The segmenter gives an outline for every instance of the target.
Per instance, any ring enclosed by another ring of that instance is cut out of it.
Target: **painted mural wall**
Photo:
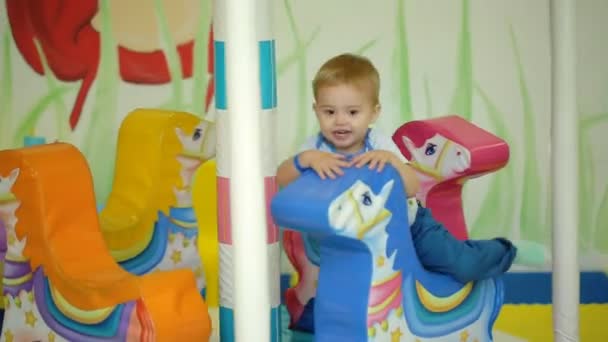
[[[315,129],[310,82],[316,69],[329,57],[347,51],[361,53],[372,59],[382,75],[381,97],[383,112],[377,126],[389,134],[403,122],[455,113],[504,138],[511,145],[511,161],[501,172],[470,181],[465,189],[466,214],[473,237],[503,236],[540,242],[550,248],[549,173],[549,154],[561,155],[550,147],[550,47],[548,1],[414,0],[377,1],[355,0],[310,1],[276,0],[273,17],[277,39],[278,111],[276,152],[280,160],[288,156]],[[201,116],[210,114],[213,89],[213,63],[210,52],[211,3],[207,0],[49,0],[42,2],[22,0],[4,0],[0,8],[0,149],[21,146],[25,136],[44,136],[49,142],[57,139],[74,143],[85,153],[94,174],[97,200],[103,204],[111,188],[117,131],[123,117],[136,107],[156,107],[190,111]],[[604,39],[608,2],[600,0],[577,0],[578,82],[580,149],[580,253],[582,266],[594,270],[608,264],[608,182],[604,176],[608,171],[608,138],[603,134],[608,125],[608,68],[604,62],[608,56],[608,42]]]

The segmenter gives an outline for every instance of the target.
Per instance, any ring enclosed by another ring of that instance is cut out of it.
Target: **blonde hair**
[[[316,101],[320,89],[326,86],[332,86],[340,84],[350,84],[368,90],[374,105],[379,104],[380,77],[377,70],[368,58],[349,53],[345,53],[334,57],[325,62],[320,68],[316,74],[312,83],[313,93]]]

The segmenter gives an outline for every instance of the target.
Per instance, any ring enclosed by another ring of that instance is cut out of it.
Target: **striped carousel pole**
[[[220,249],[220,341],[279,341],[279,308],[280,300],[279,279],[280,275],[279,264],[280,252],[278,231],[269,214],[269,203],[276,190],[275,176],[276,166],[274,150],[274,126],[277,102],[276,89],[275,43],[271,25],[271,0],[225,0],[214,2],[215,98],[217,118],[218,230]]]

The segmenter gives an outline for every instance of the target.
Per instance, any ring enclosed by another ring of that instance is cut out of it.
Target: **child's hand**
[[[304,167],[309,167],[316,171],[321,179],[327,179],[325,178],[335,179],[337,175],[343,175],[342,168],[350,166],[343,155],[339,154],[315,150],[309,150],[300,154],[300,164]]]
[[[384,150],[374,150],[363,153],[357,156],[351,161],[351,165],[353,165],[359,168],[364,165],[369,163],[369,169],[377,169],[378,172],[381,172],[386,164],[389,163],[395,167],[397,167],[400,162],[398,158],[392,152]]]

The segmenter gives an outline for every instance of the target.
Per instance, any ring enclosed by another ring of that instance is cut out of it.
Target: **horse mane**
[[[117,147],[113,186],[104,208],[99,214],[101,226],[107,244],[110,250],[128,250],[152,235],[159,212],[168,215],[169,208],[177,202],[173,186],[182,187],[180,171],[182,167],[176,157],[183,152],[183,147],[175,131],[175,127],[179,127],[187,134],[191,134],[201,119],[189,113],[142,109],[137,109],[130,113],[121,124]],[[140,252],[146,245],[138,246],[137,252],[129,252],[129,258]],[[121,261],[128,257],[124,255],[117,258]]]

